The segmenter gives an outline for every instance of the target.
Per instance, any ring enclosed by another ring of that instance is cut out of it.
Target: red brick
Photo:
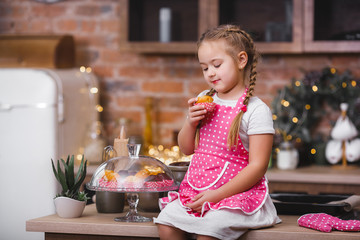
[[[287,56],[282,56],[286,68],[299,69],[303,69],[308,71],[313,70],[320,69],[324,67],[332,65],[331,64],[331,62],[328,56],[324,55],[307,55],[303,54],[305,55],[299,55],[291,56],[293,55]]]
[[[86,33],[91,33],[95,32],[96,28],[97,22],[93,20],[81,20],[80,23],[81,27],[81,31],[85,32]]]
[[[259,96],[262,95],[268,94],[270,89],[269,88],[269,84],[266,83],[268,82],[262,81],[258,81],[260,80],[256,81],[255,90],[255,95]]]
[[[201,70],[199,66],[195,65],[197,66],[166,66],[164,69],[164,73],[165,77],[188,78],[195,77],[202,77],[203,75]]]
[[[118,107],[139,107],[143,108],[145,105],[145,97],[139,96],[132,96],[134,95],[128,96],[121,95],[116,97],[116,103]]]
[[[98,48],[100,50],[99,48],[110,48],[114,45],[115,41],[108,36],[107,35],[99,34],[94,34],[96,33],[82,36],[80,37],[85,40],[87,45]]]
[[[331,59],[330,57],[332,66],[336,68],[341,68],[341,67],[346,69],[352,67],[359,67],[360,63],[360,59],[358,55],[357,54],[355,55],[350,55],[332,56]]]
[[[146,81],[142,83],[142,90],[146,92],[168,93],[182,93],[183,91],[183,84],[182,82],[178,82],[160,81]]]
[[[159,64],[163,65],[165,61],[164,57],[156,55],[139,55],[139,62],[137,63],[142,64],[152,66]]]
[[[154,67],[150,66],[120,66],[118,72],[119,76],[125,77],[138,78],[142,78],[151,79],[159,76],[161,72],[160,68],[157,66]]]
[[[24,21],[20,20],[21,21],[17,21],[13,23],[11,23],[11,24],[13,28],[9,31],[11,32],[20,33],[29,33],[29,27],[30,23],[28,21]]]
[[[119,52],[121,51],[105,48],[107,49],[101,49],[100,54],[101,61],[108,63],[117,63],[121,61],[122,59],[122,53]]]
[[[169,148],[175,145],[178,145],[176,140],[175,142],[174,131],[172,128],[164,126],[162,126],[156,132],[156,136],[153,140],[154,144],[157,145],[162,145],[166,148]]]
[[[56,25],[59,30],[65,32],[75,32],[73,31],[77,30],[78,24],[77,20],[71,19],[62,19],[64,20],[59,20]]]
[[[28,7],[19,5],[12,5],[4,3],[0,3],[0,16],[4,18],[5,17],[10,19],[11,18],[20,19],[25,16],[28,15],[29,15],[28,10],[29,10]]]
[[[180,111],[170,111],[162,112],[162,111],[156,113],[157,122],[160,123],[172,123],[181,122],[184,120],[184,116],[185,116],[184,112]]]
[[[103,115],[105,120],[109,121],[110,120],[115,120],[121,118],[125,118],[129,119],[135,123],[140,125],[140,124],[142,120],[142,115],[141,111],[132,110],[134,111],[122,109],[120,110],[111,109],[107,110],[105,107],[105,113],[107,113]]]
[[[51,31],[51,26],[47,20],[46,20],[34,19],[36,20],[32,20],[29,25],[29,31],[35,33],[50,33]]]
[[[0,32],[11,32],[14,28],[14,24],[10,21],[1,21],[0,24]]]
[[[99,16],[101,13],[101,9],[98,5],[92,4],[80,4],[82,5],[78,5],[75,10],[75,14],[79,16],[83,16],[94,17]]]
[[[111,20],[102,20],[100,23],[100,31],[103,32],[111,32],[115,33],[119,32],[119,28],[120,24],[118,19],[113,19]]]
[[[186,108],[188,107],[187,100],[188,102],[188,98],[186,97],[180,96],[182,97],[167,97],[163,96],[165,97],[160,97],[160,99],[156,99],[156,103],[159,108],[166,108],[170,107],[175,108]]]
[[[206,80],[201,79],[200,80],[195,82],[196,81],[191,81],[187,83],[187,88],[189,92],[190,96],[190,97],[194,97],[198,95],[201,92],[205,90],[209,89],[209,85],[204,81]]]
[[[271,108],[271,104],[273,100],[273,97],[267,96],[258,96],[261,100]]]
[[[104,77],[112,77],[113,75],[113,68],[109,66],[103,66],[97,65],[93,67],[93,71],[97,76]]]
[[[66,9],[65,5],[51,4],[50,5],[46,4],[39,4],[31,7],[31,9],[30,14],[33,16],[40,17],[44,17],[52,19],[60,16],[64,16],[65,12],[66,14]]]

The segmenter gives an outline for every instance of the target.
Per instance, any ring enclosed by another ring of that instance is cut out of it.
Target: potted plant
[[[87,159],[84,162],[84,154],[82,157],[81,164],[75,176],[74,169],[74,155],[70,156],[69,154],[66,161],[62,160],[64,159],[57,160],[56,168],[53,160],[51,159],[53,171],[56,178],[60,184],[62,188],[61,193],[57,194],[54,200],[56,211],[59,217],[68,218],[72,218],[81,216],[86,204],[88,198],[86,193],[84,191],[80,191],[81,184],[82,184],[86,176]],[[62,170],[61,163],[63,167]]]

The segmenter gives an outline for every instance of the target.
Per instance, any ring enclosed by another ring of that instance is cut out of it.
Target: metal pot
[[[95,200],[96,204],[96,208],[99,213],[122,213],[124,209],[125,201],[125,193],[113,192],[101,191],[97,191]]]
[[[142,193],[138,193],[139,197],[138,208],[143,211],[148,212],[159,212],[160,210],[158,200],[159,202],[159,198],[165,197],[167,194],[167,192],[140,192]]]
[[[181,183],[186,173],[190,162],[174,162],[169,165],[168,166],[168,167],[172,172],[173,173],[175,178],[178,183]]]

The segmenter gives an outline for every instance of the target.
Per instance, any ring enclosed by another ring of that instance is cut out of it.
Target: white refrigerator
[[[44,233],[26,232],[26,220],[55,213],[53,198],[58,193],[59,187],[53,174],[51,166],[51,159],[55,160],[61,158],[66,159],[67,155],[80,155],[83,151],[86,133],[92,122],[97,121],[100,115],[96,109],[98,102],[98,81],[94,74],[76,69],[55,70],[43,69],[0,68],[0,202],[0,239],[9,240],[34,240],[44,239]]]

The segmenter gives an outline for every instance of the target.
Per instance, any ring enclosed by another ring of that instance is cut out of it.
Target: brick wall
[[[154,144],[174,145],[174,133],[181,128],[187,110],[186,105],[187,99],[194,96],[206,87],[201,74],[197,61],[194,56],[187,55],[144,55],[117,51],[119,47],[119,12],[122,6],[115,0],[69,0],[54,4],[44,4],[31,0],[1,0],[0,5],[0,34],[71,34],[75,37],[77,66],[90,66],[98,77],[101,85],[101,103],[104,107],[104,111],[100,116],[105,125],[109,138],[111,140],[116,119],[123,117],[131,119],[134,127],[132,131],[141,134],[145,122],[144,105],[144,98],[153,97],[153,118]],[[330,65],[341,71],[349,68],[355,76],[360,76],[360,60],[359,55],[352,54],[314,55],[264,55],[260,64],[256,94],[268,104],[270,104],[277,90],[290,82],[291,78],[299,78],[303,76],[302,70],[318,70]]]

